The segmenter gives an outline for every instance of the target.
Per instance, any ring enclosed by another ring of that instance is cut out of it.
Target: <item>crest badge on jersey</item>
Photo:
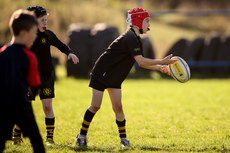
[[[140,51],[142,49],[138,48],[135,48],[134,51]]]
[[[41,38],[41,42],[42,44],[46,44],[47,41],[46,38]]]

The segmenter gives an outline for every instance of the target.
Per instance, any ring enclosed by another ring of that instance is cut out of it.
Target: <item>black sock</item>
[[[49,138],[53,139],[54,131],[55,125],[54,127],[55,122],[55,118],[45,118],[45,121],[47,133],[47,140]]]
[[[116,119],[116,124],[117,124],[120,138],[126,138],[126,129],[125,124],[126,126],[126,120],[125,119],[122,121],[117,121]]]
[[[87,135],[88,129],[91,122],[95,114],[96,113],[92,113],[90,110],[86,109],[88,110],[85,112],[84,118],[80,132],[80,134],[85,135]]]

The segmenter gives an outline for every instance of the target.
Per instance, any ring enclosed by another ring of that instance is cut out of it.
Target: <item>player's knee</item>
[[[90,106],[90,110],[94,111],[92,112],[97,112],[100,108],[100,106],[92,105]]]
[[[53,107],[48,106],[44,106],[43,108],[45,113],[46,111],[48,113],[53,111],[52,108]]]
[[[113,108],[114,112],[122,112],[123,110],[122,105],[114,105]]]

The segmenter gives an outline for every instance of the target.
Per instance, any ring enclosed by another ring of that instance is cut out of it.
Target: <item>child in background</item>
[[[121,93],[122,93],[121,88],[122,83],[125,79],[136,61],[139,65],[141,67],[152,70],[158,70],[169,75],[171,75],[167,64],[171,64],[175,62],[175,60],[171,59],[172,55],[167,56],[163,59],[151,59],[143,57],[142,44],[140,34],[146,33],[149,29],[150,23],[150,18],[149,13],[145,10],[141,8],[134,8],[128,12],[128,22],[130,27],[124,34],[120,36],[115,40],[112,43],[100,57],[99,57],[94,66],[91,73],[91,79],[89,85],[92,89],[92,99],[91,104],[86,111],[84,116],[83,121],[80,132],[81,133],[77,135],[76,142],[78,146],[87,146],[87,135],[88,129],[92,120],[94,116],[101,106],[104,90],[107,89],[112,105],[116,118],[116,123],[118,127],[119,134],[122,147],[129,147],[130,143],[126,136],[126,121],[122,106]]]
[[[41,82],[40,77],[38,72],[38,68],[36,56],[29,49],[33,43],[36,38],[37,28],[38,23],[34,13],[26,10],[18,10],[13,13],[11,18],[9,26],[12,34],[12,40],[9,45],[3,46],[0,50],[0,105],[1,103],[0,112],[0,118],[1,122],[0,131],[0,152],[3,152],[5,145],[5,140],[11,139],[13,126],[16,124],[20,126],[25,136],[29,137],[35,153],[44,153],[45,149],[43,143],[33,112],[30,100],[29,100],[27,95],[29,87],[35,87],[39,86]]]
[[[53,98],[55,97],[54,92],[54,68],[52,64],[51,58],[51,54],[50,49],[51,45],[56,47],[57,48],[68,56],[68,59],[72,60],[74,64],[78,64],[79,60],[78,58],[71,49],[59,40],[53,32],[47,29],[47,14],[48,16],[46,9],[40,6],[32,6],[27,8],[27,10],[32,11],[36,14],[38,23],[37,39],[35,41],[31,49],[35,54],[37,56],[39,69],[39,73],[41,78],[40,95],[39,95],[42,102],[43,110],[45,114],[45,122],[47,131],[46,142],[47,145],[54,144],[53,136],[54,134],[55,122],[55,118],[53,110],[52,101]],[[20,127],[16,126],[13,136],[13,140],[16,142],[22,142]],[[32,94],[33,95],[30,95],[31,100],[35,100],[36,95]],[[38,90],[35,88],[31,88],[32,92]]]

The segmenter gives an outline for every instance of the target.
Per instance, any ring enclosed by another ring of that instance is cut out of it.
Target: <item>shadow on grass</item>
[[[115,147],[111,146],[99,147],[93,147],[95,146],[91,147],[92,146],[84,147],[79,147],[74,145],[68,144],[70,145],[66,144],[54,144],[56,145],[48,146],[47,149],[53,149],[62,150],[66,149],[64,150],[69,150],[77,152],[124,152],[128,151],[133,150],[132,146],[131,148],[124,148],[113,146]]]
[[[165,152],[163,151],[170,152],[185,152],[183,151],[188,152],[220,152],[224,153],[225,152],[229,152],[230,150],[230,148],[215,148],[217,147],[209,148],[202,148],[198,149],[194,148],[170,148],[171,147],[167,148],[163,148],[151,147],[147,146],[143,146],[139,148],[141,149],[139,150],[146,151],[161,151]]]
[[[77,152],[126,152],[139,151],[137,150],[152,152],[156,151],[156,152],[160,151],[167,152],[230,152],[230,148],[227,148],[223,146],[220,148],[215,147],[205,148],[207,147],[201,148],[197,148],[193,147],[183,148],[179,146],[174,145],[172,146],[166,146],[158,148],[159,147],[149,146],[135,146],[128,148],[124,148],[116,146],[110,146],[98,147],[92,146],[84,147],[80,147],[73,145],[69,144],[63,144],[57,145],[58,144],[51,146],[47,147],[47,149],[56,149],[60,151],[63,150],[69,150]]]

